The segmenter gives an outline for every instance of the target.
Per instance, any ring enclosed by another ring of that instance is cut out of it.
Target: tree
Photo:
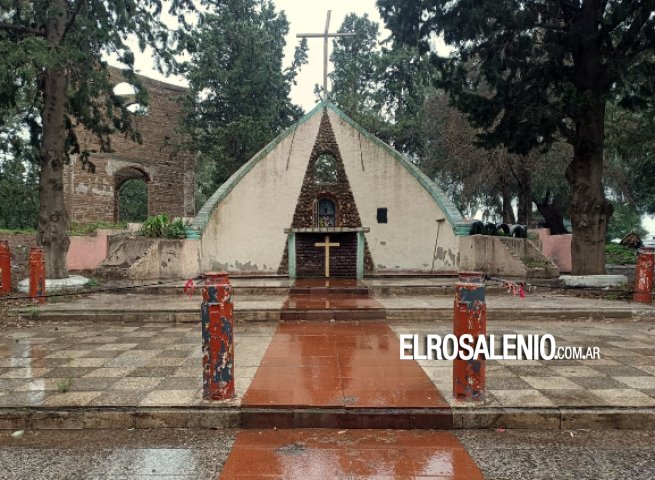
[[[211,182],[201,178],[201,194],[209,195],[258,151],[285,129],[297,121],[304,112],[290,101],[289,94],[299,69],[306,61],[307,44],[304,40],[297,49],[291,67],[283,69],[285,37],[290,27],[284,13],[278,13],[270,0],[225,0],[214,4],[207,12],[202,13],[193,37],[192,59],[187,65],[190,87],[189,98],[191,107],[185,125],[192,138],[192,144],[200,154],[200,168],[211,177]]]
[[[478,138],[485,147],[505,146],[513,153],[526,154],[536,148],[545,148],[561,136],[572,146],[573,154],[565,173],[569,188],[569,211],[573,227],[572,258],[572,274],[604,274],[604,246],[607,223],[612,213],[611,203],[604,197],[603,168],[606,104],[610,98],[629,110],[640,108],[655,90],[655,18],[655,0],[509,0],[501,2],[377,0],[382,16],[394,36],[414,38],[419,27],[419,51],[429,52],[434,34],[442,35],[446,43],[455,47],[455,53],[446,59],[432,52],[432,60],[442,73],[437,84],[446,89],[456,107],[466,113],[471,124],[485,130]]]
[[[0,228],[13,229],[35,228],[38,210],[38,173],[31,162],[20,152],[15,150],[7,155],[0,154],[0,199]]]
[[[126,68],[124,74],[129,81],[138,86],[133,70],[134,55],[126,42],[129,37],[136,38],[141,49],[150,46],[160,67],[171,67],[175,64],[173,55],[175,44],[181,37],[170,30],[161,18],[163,1],[157,0],[125,0],[117,3],[98,0],[72,0],[26,1],[0,0],[0,132],[9,142],[26,129],[30,130],[33,145],[39,147],[39,209],[37,227],[37,242],[44,247],[47,277],[52,278],[67,277],[66,256],[69,244],[68,232],[69,224],[63,198],[63,167],[70,154],[80,154],[85,165],[92,169],[87,152],[80,151],[75,132],[77,127],[83,127],[99,136],[102,150],[110,151],[109,135],[117,131],[129,133],[138,140],[132,128],[131,115],[113,93],[106,64],[101,60],[102,54],[115,53]],[[193,9],[192,0],[169,0],[169,11],[180,23],[182,27],[186,26],[183,13]],[[143,105],[147,102],[145,90],[139,88],[138,99]]]
[[[361,16],[351,13],[346,16],[338,31],[340,33],[355,33],[354,37],[337,37],[333,42],[333,50],[330,59],[335,69],[330,73],[331,87],[328,98],[337,105],[352,118],[369,131],[385,141],[389,141],[389,124],[385,121],[381,108],[382,101],[380,83],[380,72],[382,61],[378,40],[379,30],[379,25],[369,19],[368,15]]]
[[[338,32],[354,32],[354,37],[338,37],[333,41],[334,49],[331,58],[335,69],[331,74],[332,86],[329,98],[366,129],[401,152],[411,156],[418,165],[424,149],[422,127],[425,121],[425,101],[434,91],[429,81],[432,70],[428,62],[420,62],[419,53],[414,43],[405,43],[394,38],[378,43],[379,26],[365,15],[361,17],[355,14],[348,14]]]
[[[641,214],[628,204],[622,201],[618,201],[614,203],[614,214],[608,226],[606,241],[610,242],[617,239],[621,240],[627,235],[631,233],[635,233],[643,240],[648,232],[643,227]]]
[[[637,213],[655,213],[655,152],[655,100],[651,99],[644,110],[636,112],[625,109],[614,103],[608,104],[607,117],[606,146],[606,183],[612,192]]]

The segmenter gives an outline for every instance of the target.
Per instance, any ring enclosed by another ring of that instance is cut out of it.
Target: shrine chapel
[[[259,152],[213,194],[196,216],[192,229],[200,240],[199,257],[200,271],[220,270],[239,274],[283,274],[291,278],[314,277],[336,277],[361,278],[365,275],[392,273],[431,273],[456,270],[458,263],[458,235],[468,235],[468,226],[455,206],[438,187],[407,158],[363,129],[331,103],[321,102],[298,122]]]

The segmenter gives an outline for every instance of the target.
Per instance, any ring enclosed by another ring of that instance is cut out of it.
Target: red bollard
[[[29,258],[30,279],[29,288],[29,296],[35,301],[33,302],[44,303],[46,299],[45,294],[46,279],[45,266],[42,247],[31,247]]]
[[[486,312],[485,289],[483,274],[476,272],[461,272],[460,280],[456,285],[456,296],[454,304],[454,334],[458,339],[465,334],[473,336],[473,346],[477,341],[479,336],[486,336]],[[453,361],[453,394],[456,400],[479,401],[485,400],[485,358],[465,360],[456,357]]]
[[[638,252],[635,282],[635,292],[633,296],[634,301],[648,304],[652,304],[652,293],[654,277],[655,263],[655,248],[651,247],[641,247]]]
[[[0,241],[0,295],[5,295],[11,293],[11,270],[10,255],[9,246],[7,241]]]
[[[234,365],[234,321],[232,297],[232,288],[227,273],[206,273],[205,278],[205,283],[203,287],[203,302],[201,308],[203,367],[203,399],[218,400],[231,399],[235,397]]]

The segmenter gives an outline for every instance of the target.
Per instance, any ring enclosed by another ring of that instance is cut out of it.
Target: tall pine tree
[[[103,54],[114,53],[125,66],[125,76],[133,83],[139,85],[133,73],[134,56],[126,41],[129,37],[136,39],[141,49],[150,46],[160,67],[173,66],[176,43],[182,39],[164,23],[161,17],[164,2],[160,0],[63,0],[29,1],[0,0],[0,134],[10,141],[27,128],[37,133],[31,136],[39,151],[39,204],[37,242],[45,248],[46,274],[50,278],[67,277],[66,262],[69,222],[64,205],[63,184],[63,167],[70,154],[79,152],[84,160],[85,152],[80,152],[75,135],[75,125],[80,125],[99,136],[103,150],[109,150],[109,134],[119,131],[131,132],[131,115],[113,93],[106,64],[101,60]],[[186,26],[184,14],[193,10],[193,0],[169,0],[166,4],[169,12],[182,26]],[[145,91],[139,89],[139,102],[145,104]]]
[[[420,51],[429,52],[435,34],[443,35],[445,41],[456,48],[455,54],[445,59],[433,53],[433,61],[441,70],[439,85],[448,91],[454,104],[467,114],[472,125],[486,130],[478,139],[487,147],[505,145],[513,152],[524,154],[536,148],[543,148],[562,136],[573,148],[573,157],[565,171],[570,193],[570,214],[573,227],[572,257],[574,274],[601,274],[605,272],[604,251],[605,234],[612,207],[605,197],[603,183],[603,160],[605,136],[605,111],[610,98],[625,108],[638,108],[655,93],[655,0],[515,0],[497,1],[377,0],[382,16],[395,37],[414,39],[418,33]]]
[[[186,127],[200,156],[199,194],[206,198],[259,150],[301,117],[303,111],[291,102],[289,95],[299,69],[306,61],[306,40],[298,47],[290,68],[283,68],[285,38],[290,27],[284,13],[277,12],[273,3],[268,0],[226,0],[216,3],[200,16],[194,37],[192,60],[188,64],[188,79],[191,87],[190,92],[191,109],[186,120]]]

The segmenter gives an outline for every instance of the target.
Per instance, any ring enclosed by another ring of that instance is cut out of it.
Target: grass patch
[[[623,246],[619,244],[607,244],[605,247],[605,258],[607,264],[618,265],[634,265],[636,262],[636,250],[632,248]]]
[[[80,224],[76,222],[71,222],[69,230],[69,234],[72,236],[80,236],[95,235],[98,229],[123,229],[127,228],[127,223],[123,222],[116,224],[105,222],[98,222],[87,224]]]
[[[21,229],[0,229],[0,235],[9,234],[7,235],[20,234],[36,234],[36,229],[32,228],[23,228]]]
[[[528,268],[545,268],[549,266],[550,264],[546,261],[541,259],[537,259],[529,257],[524,257],[521,259],[524,265]]]

